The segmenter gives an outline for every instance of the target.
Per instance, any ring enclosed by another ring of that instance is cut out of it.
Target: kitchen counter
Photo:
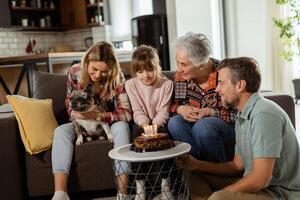
[[[26,63],[28,62],[35,63],[46,63],[48,66],[48,72],[52,73],[53,71],[53,65],[56,64],[66,64],[71,63],[75,60],[79,60],[80,61],[85,52],[59,52],[57,53],[50,53],[31,55],[18,56],[6,57],[0,58],[0,68],[4,67],[8,67],[23,66],[25,62]],[[117,50],[118,59],[120,63],[125,62],[129,62],[131,61],[131,57],[132,51]]]
[[[25,74],[27,71],[28,92],[30,97],[32,94],[31,90],[32,86],[32,70],[34,70],[38,64],[46,64],[48,73],[53,73],[53,64],[70,64],[74,61],[80,61],[85,52],[60,52],[58,53],[49,53],[33,55],[16,56],[8,57],[4,57],[0,58],[0,68],[15,67],[21,67],[21,71],[19,75],[13,92],[10,91],[4,80],[0,74],[0,84],[4,90],[8,94],[17,94],[19,90],[20,85]],[[131,57],[132,51],[125,51],[117,50],[118,60],[121,63],[127,63],[131,62]],[[124,70],[131,71],[126,69]]]

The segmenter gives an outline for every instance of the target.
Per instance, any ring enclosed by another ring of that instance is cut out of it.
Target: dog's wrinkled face
[[[80,90],[81,91],[73,91],[71,94],[70,99],[70,103],[71,109],[72,109],[79,112],[85,112],[89,110],[93,104],[94,102],[93,97],[91,95],[84,91]]]

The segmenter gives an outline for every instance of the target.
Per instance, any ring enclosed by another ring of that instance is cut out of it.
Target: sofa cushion
[[[11,106],[14,112],[19,125],[19,129],[23,143],[27,152],[31,154],[36,154],[40,152],[51,148],[52,144],[54,129],[58,126],[53,113],[52,100],[40,100],[23,97],[7,95],[7,99]]]
[[[68,118],[69,118],[66,110],[65,101],[67,89],[67,75],[65,74],[49,73],[44,72],[34,71],[33,74],[33,98],[40,99],[52,99],[53,101],[53,105],[54,113],[56,117],[58,124],[62,124],[68,122]]]
[[[113,148],[113,144],[108,142],[107,140],[102,141],[98,141],[88,142],[81,145],[75,146],[75,150],[72,162],[69,179],[68,190],[69,192],[92,191],[110,189],[115,187],[113,174],[112,163],[107,153]],[[27,178],[28,192],[30,197],[33,197],[53,194],[54,188],[53,177],[51,163],[51,151],[49,150],[36,155],[26,155],[26,164]]]
[[[275,102],[276,103],[287,113],[294,127],[295,128],[296,128],[295,119],[295,107],[293,99],[290,95],[283,94],[278,92],[274,92],[269,91],[265,92],[260,92],[264,97]]]

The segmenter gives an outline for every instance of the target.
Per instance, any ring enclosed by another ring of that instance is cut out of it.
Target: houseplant
[[[276,4],[283,6],[287,9],[289,13],[287,17],[281,18],[275,18],[273,19],[275,26],[279,28],[279,36],[281,40],[283,45],[283,49],[280,53],[280,54],[284,59],[288,61],[292,61],[293,56],[300,56],[300,1],[298,0],[276,0]]]

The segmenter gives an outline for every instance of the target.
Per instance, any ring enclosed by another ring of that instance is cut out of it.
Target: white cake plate
[[[147,152],[139,152],[131,151],[130,148],[131,144],[121,146],[111,150],[108,154],[110,158],[117,160],[127,161],[134,162],[141,162],[152,161],[163,160],[177,157],[184,154],[189,152],[191,148],[191,146],[187,143],[177,141],[173,141],[175,142],[175,147],[169,149],[157,151]]]

